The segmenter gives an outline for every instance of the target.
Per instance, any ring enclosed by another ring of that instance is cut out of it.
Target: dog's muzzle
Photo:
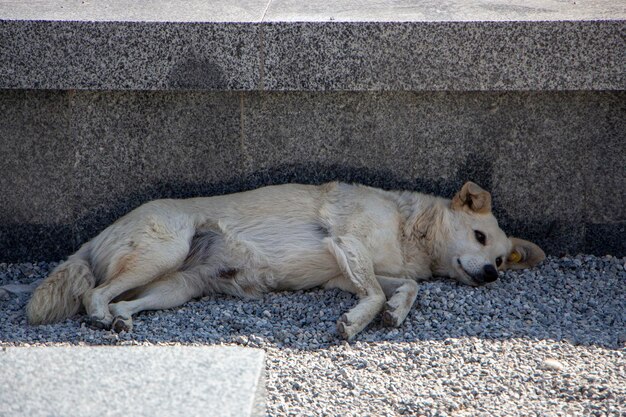
[[[485,282],[492,282],[496,280],[497,280],[499,274],[498,273],[497,269],[492,265],[487,265],[483,268],[483,272],[485,277]]]
[[[484,266],[482,271],[478,274],[473,275],[472,278],[480,285],[481,285],[495,281],[498,277],[498,271],[494,266],[489,264]]]
[[[457,263],[463,271],[468,276],[472,279],[474,285],[480,286],[497,280],[498,276],[498,272],[496,268],[492,265],[488,264],[483,267],[482,271],[475,273],[471,273],[466,270],[463,266],[460,259],[457,259]]]

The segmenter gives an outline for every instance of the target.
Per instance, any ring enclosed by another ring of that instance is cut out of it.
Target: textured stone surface
[[[419,2],[412,0],[339,0],[329,2],[322,0],[315,0],[304,2],[296,0],[271,0],[263,21],[366,21],[389,22],[424,21],[512,21],[543,20],[605,20],[626,18],[626,6],[622,3],[611,0],[560,1],[556,0],[522,0],[504,1],[482,0],[424,0]]]
[[[62,94],[2,91],[0,101],[4,106],[0,141],[6,144],[8,163],[3,166],[3,191],[7,198],[0,203],[3,233],[0,252],[4,261],[44,259],[57,261],[124,213],[153,198],[224,194],[270,184],[292,182],[317,183],[333,180],[358,182],[385,188],[411,189],[450,197],[467,180],[473,180],[493,191],[496,214],[506,232],[537,241],[551,254],[586,252],[626,255],[624,217],[626,179],[624,175],[626,96],[625,92],[495,93],[416,92],[252,93],[76,92]],[[51,100],[58,106],[69,106],[71,116],[53,111]]]
[[[626,14],[605,3],[584,13],[579,6],[561,7],[558,13],[529,7],[477,3],[495,17],[484,17],[478,12],[474,21],[457,21],[467,2],[458,2],[461,8],[445,7],[441,17],[403,18],[403,3],[394,3],[399,22],[391,17],[361,22],[330,22],[312,17],[303,11],[301,19],[290,17],[283,20],[313,20],[306,22],[281,22],[279,10],[290,10],[289,4],[271,3],[266,13],[257,3],[242,3],[240,20],[216,7],[215,15],[201,9],[195,19],[191,11],[169,13],[171,6],[150,8],[143,19],[133,7],[125,15],[119,2],[106,6],[78,6],[59,9],[57,2],[57,6],[27,13],[13,3],[0,7],[0,88],[148,90],[236,90],[347,91],[402,90],[622,90],[626,88],[625,61]],[[367,4],[359,10],[354,2],[354,20],[367,20]],[[429,16],[437,9],[423,6]],[[618,20],[594,20],[606,15]],[[65,14],[74,21],[59,21]],[[311,16],[315,16],[316,5],[311,5]],[[566,11],[577,11],[574,17]]]
[[[233,347],[176,347],[135,347],[80,347],[8,348],[0,352],[0,414],[8,416],[107,416],[122,415],[145,416],[259,416],[264,414],[261,406],[264,380],[264,354],[262,350]]]
[[[488,21],[567,20],[610,20],[626,18],[626,7],[623,3],[612,0],[590,0],[566,2],[557,0],[517,0],[509,1],[477,0],[429,0],[417,2],[409,0],[336,0],[331,3],[321,0],[303,2],[295,0],[215,0],[208,3],[202,0],[187,0],[177,4],[166,0],[137,0],[129,3],[123,0],[112,0],[105,2],[86,2],[82,0],[50,0],[26,1],[0,0],[0,17],[11,20],[67,20],[92,21],[198,22],[323,21],[364,21],[387,22],[426,21]]]
[[[411,23],[278,23],[264,27],[264,90],[306,90],[321,91],[344,90],[525,90],[626,89],[626,74],[623,70],[626,60],[625,21],[594,22],[438,22],[417,24]]]
[[[243,162],[240,122],[240,96],[235,93],[175,93],[155,92],[136,94],[125,92],[77,93],[72,99],[73,117],[72,134],[81,139],[75,143],[76,165],[75,180],[80,191],[76,203],[78,241],[86,241],[109,224],[112,217],[118,217],[145,202],[155,198],[172,197],[178,198],[231,192],[236,190],[228,183],[241,177]]]
[[[490,176],[489,156],[496,145],[496,138],[487,132],[495,121],[484,107],[490,104],[477,95],[460,95],[445,93],[276,93],[251,95],[245,104],[244,126],[255,186],[270,182],[321,182],[337,179],[366,183],[377,187],[414,189],[451,196],[470,177],[482,179],[485,186],[489,186]]]
[[[494,198],[500,202],[501,220],[503,225],[521,229],[519,233],[523,235],[541,235],[540,244],[550,253],[575,253],[583,251],[586,192],[584,162],[592,144],[589,137],[588,116],[598,101],[589,95],[572,93],[553,95],[531,93],[499,102],[494,111],[504,118],[500,127],[502,134],[492,172],[494,180],[493,188]]]
[[[269,0],[213,0],[209,2],[202,0],[187,0],[179,2],[173,2],[166,0],[135,0],[131,2],[124,0],[109,0],[105,2],[89,2],[82,0],[50,0],[24,1],[0,0],[0,17],[9,20],[42,20],[75,21],[126,21],[149,22],[256,22],[261,20]]]
[[[63,256],[74,248],[73,232],[75,191],[73,186],[74,156],[73,146],[69,128],[70,119],[68,94],[59,92],[6,92],[0,92],[0,189],[2,193],[0,200],[0,252],[9,258],[30,259],[35,256],[53,259]]]
[[[581,123],[588,134],[589,142],[588,151],[584,153],[582,167],[585,174],[585,193],[587,197],[585,207],[586,229],[586,250],[593,253],[619,253],[626,254],[626,102],[623,95],[609,95],[603,100],[594,102],[594,114],[591,119],[604,119],[604,123],[589,123],[585,121]]]
[[[146,90],[249,90],[258,88],[260,71],[257,26],[231,23],[220,24],[121,22],[0,21],[0,88]]]

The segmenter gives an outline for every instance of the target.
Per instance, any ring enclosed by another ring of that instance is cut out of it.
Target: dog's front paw
[[[398,315],[396,311],[396,308],[392,306],[388,301],[385,305],[385,309],[382,316],[382,321],[384,326],[389,327],[399,327],[402,323],[406,317],[406,314],[402,316]]]
[[[393,312],[389,311],[384,311],[382,317],[383,325],[387,327],[399,327],[401,323],[400,320]]]
[[[353,331],[352,324],[347,315],[348,314],[343,314],[337,322],[337,328],[338,332],[341,336],[343,338],[347,340],[351,340],[355,335],[357,333]]]
[[[112,330],[116,332],[117,333],[121,333],[122,331],[126,332],[130,332],[132,330],[133,326],[132,322],[132,318],[130,318],[126,319],[120,316],[117,316],[113,321],[112,325],[111,326]]]

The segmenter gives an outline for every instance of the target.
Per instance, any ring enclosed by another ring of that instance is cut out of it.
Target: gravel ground
[[[626,415],[626,258],[583,256],[547,259],[538,269],[506,273],[496,282],[480,289],[462,286],[445,279],[420,284],[418,299],[405,324],[397,329],[384,328],[377,320],[350,344],[337,338],[335,320],[357,301],[352,295],[336,290],[268,294],[261,300],[248,301],[217,295],[190,302],[180,308],[138,314],[131,334],[90,330],[76,316],[60,324],[32,327],[25,324],[24,307],[29,294],[0,292],[0,346],[74,344],[100,345],[157,344],[234,344],[260,347],[267,352],[267,415],[346,415],[350,416],[423,415],[427,416],[502,415],[512,416],[551,415]],[[0,264],[0,284],[31,283],[43,277],[55,264],[42,263]]]

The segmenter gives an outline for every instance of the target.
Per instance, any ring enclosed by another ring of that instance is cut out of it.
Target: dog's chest
[[[385,229],[374,233],[370,238],[370,252],[375,272],[382,275],[400,276],[404,270],[404,262],[400,240],[398,235],[394,229]]]

